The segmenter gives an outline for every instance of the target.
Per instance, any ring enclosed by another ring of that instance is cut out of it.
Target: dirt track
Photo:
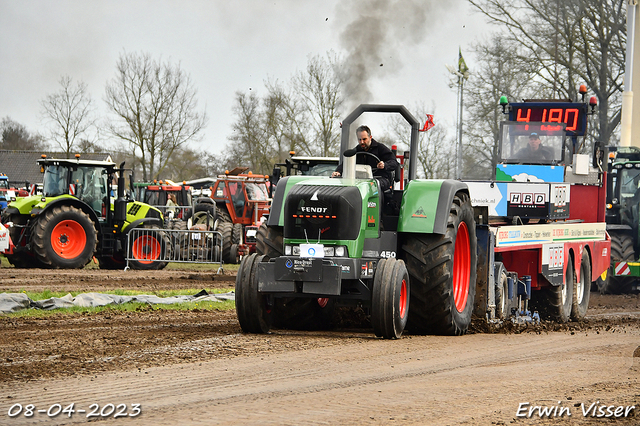
[[[397,342],[376,340],[366,323],[329,332],[297,332],[277,330],[264,336],[242,334],[233,311],[201,311],[179,312],[148,309],[130,313],[111,311],[89,315],[56,315],[42,319],[0,318],[0,424],[62,424],[88,421],[86,413],[49,418],[45,410],[56,404],[75,404],[75,409],[89,409],[90,404],[123,404],[130,414],[134,403],[141,404],[142,414],[132,419],[97,416],[104,421],[146,424],[454,424],[602,424],[603,419],[584,418],[580,404],[638,406],[613,424],[640,425],[640,299],[636,296],[592,296],[588,321],[563,325],[546,323],[533,327],[508,327],[498,332],[488,330],[481,321],[474,323],[473,332],[464,337],[406,336]],[[232,288],[234,276],[216,276],[208,272],[161,271],[157,272],[54,271],[2,269],[0,292],[29,290],[88,291],[122,288],[152,291],[173,288]],[[562,418],[516,417],[520,404],[527,402],[541,407],[565,409]],[[8,417],[9,408],[32,403],[45,413]]]

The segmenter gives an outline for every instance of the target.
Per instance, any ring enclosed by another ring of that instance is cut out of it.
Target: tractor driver
[[[523,148],[519,150],[516,154],[516,158],[526,160],[532,161],[549,160],[553,160],[554,156],[553,149],[549,147],[542,145],[539,135],[534,132],[529,135],[528,145]]]
[[[378,163],[374,157],[367,155],[357,155],[356,160],[356,164],[369,164],[373,172],[373,176],[378,180],[383,191],[392,186],[393,181],[392,172],[395,171],[398,164],[394,154],[389,148],[373,139],[369,127],[363,125],[356,128],[356,134],[358,141],[357,152],[368,152],[377,156],[380,160]],[[341,176],[342,170],[342,164],[339,164],[335,171],[330,176],[337,177]]]

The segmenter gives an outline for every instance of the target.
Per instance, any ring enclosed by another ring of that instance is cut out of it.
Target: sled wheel
[[[395,339],[400,338],[407,323],[409,307],[409,277],[404,262],[393,258],[380,260],[376,271],[373,285],[371,319],[376,336],[388,339]]]
[[[588,308],[590,296],[591,282],[591,265],[589,257],[585,249],[582,257],[580,269],[580,279],[576,280],[574,287],[571,314],[571,318],[574,320],[580,320],[585,319]]]
[[[254,253],[243,258],[237,273],[235,286],[236,300],[236,312],[242,330],[247,333],[258,333],[260,334],[269,332],[272,324],[272,313],[271,309],[267,304],[267,297],[258,293],[258,277],[257,270],[260,262],[268,260],[266,256],[262,255],[258,255]]]
[[[532,309],[537,310],[542,318],[556,321],[562,323],[568,322],[572,311],[573,297],[575,274],[571,257],[568,257],[564,281],[562,285],[548,287],[538,291],[533,291],[531,302]]]
[[[510,308],[509,310],[510,303],[508,291],[508,279],[506,270],[501,262],[496,262],[494,275],[495,285],[496,317],[504,320],[510,316]]]

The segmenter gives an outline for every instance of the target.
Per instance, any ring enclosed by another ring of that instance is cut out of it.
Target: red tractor
[[[244,253],[248,254],[255,252],[257,230],[264,215],[268,214],[270,207],[270,200],[268,194],[268,187],[269,183],[268,176],[254,174],[245,167],[238,167],[219,176],[211,189],[211,199],[215,202],[216,229],[223,235],[223,261],[227,263],[236,263],[240,254]]]

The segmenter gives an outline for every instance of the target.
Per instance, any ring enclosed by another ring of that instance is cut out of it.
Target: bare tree
[[[96,133],[90,134],[91,129],[95,127],[94,104],[87,90],[87,85],[81,81],[74,85],[70,76],[63,76],[59,81],[61,88],[58,92],[48,95],[41,101],[42,113],[49,126],[50,137],[62,150],[69,159],[74,150],[78,149],[78,144],[82,138],[89,141],[95,140]]]
[[[304,114],[295,118],[297,123],[303,117],[305,125],[310,125],[310,129],[303,129],[301,124],[299,130],[299,134],[306,134],[306,150],[311,154],[326,156],[336,155],[339,149],[340,135],[339,119],[342,113],[343,99],[341,93],[341,88],[343,83],[340,70],[342,63],[339,57],[332,52],[328,52],[326,60],[318,55],[311,57],[308,62],[306,70],[296,73],[291,81],[299,103],[303,107]]]
[[[30,151],[37,150],[45,150],[49,148],[47,146],[41,135],[36,134],[32,134],[27,130],[25,126],[13,120],[9,117],[4,117],[0,123],[0,128],[2,135],[2,140],[0,145],[0,149],[7,150],[26,150]]]
[[[206,113],[197,111],[196,91],[190,79],[178,65],[153,60],[149,54],[124,53],[120,57],[116,66],[116,75],[106,86],[105,101],[117,119],[109,124],[109,129],[112,134],[127,142],[132,152],[141,166],[144,180],[150,180],[158,177],[166,167],[174,151],[190,141],[198,140],[201,131],[207,123]]]
[[[341,83],[338,71],[340,62],[335,55],[328,54],[326,60],[319,56],[310,57],[306,70],[294,74],[288,85],[277,81],[266,80],[267,95],[261,98],[254,92],[247,94],[238,92],[233,110],[236,117],[230,141],[226,149],[228,162],[250,166],[254,172],[269,173],[274,163],[284,161],[290,151],[308,155],[336,155],[339,148],[339,138],[340,134],[339,119],[342,104],[340,91]]]
[[[626,36],[625,1],[576,0],[468,0],[492,22],[507,30],[507,37],[522,48],[519,58],[528,64],[530,70],[534,72],[536,77],[531,83],[538,86],[538,97],[577,99],[577,87],[583,82],[594,92],[599,101],[598,118],[595,131],[598,139],[608,143],[613,140],[613,133],[620,121],[622,78],[624,70]]]
[[[236,116],[236,121],[233,125],[233,133],[228,139],[232,142],[227,147],[227,156],[231,164],[248,167],[256,173],[262,173],[271,169],[273,152],[265,131],[265,115],[261,105],[261,101],[255,91],[248,95],[240,92],[236,92],[236,103],[232,110]]]

